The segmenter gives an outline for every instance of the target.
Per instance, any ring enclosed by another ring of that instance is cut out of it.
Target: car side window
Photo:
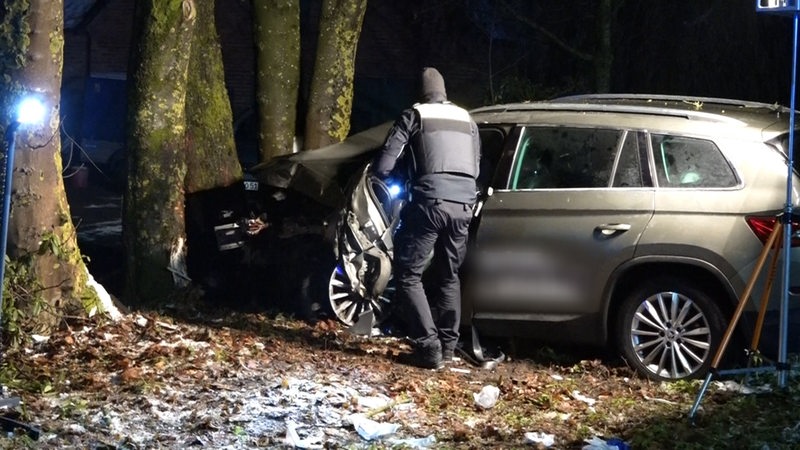
[[[700,187],[715,188],[733,187],[737,185],[737,179],[734,172],[718,148],[712,141],[701,139],[679,136],[652,134],[651,141],[657,179],[659,187],[694,188]]]
[[[479,133],[481,144],[481,149],[480,170],[477,182],[478,189],[482,192],[490,185],[497,165],[502,153],[505,140],[505,134],[501,128],[486,128],[480,128]]]
[[[614,165],[617,159],[619,144],[623,132],[618,130],[562,127],[526,127],[521,135],[511,173],[509,187],[513,190],[571,188],[596,188],[609,186]]]

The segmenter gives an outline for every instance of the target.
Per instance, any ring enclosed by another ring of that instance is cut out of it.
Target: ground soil
[[[404,339],[394,336],[358,337],[331,319],[309,323],[277,310],[244,312],[189,300],[156,311],[132,310],[115,322],[102,317],[68,320],[51,336],[34,336],[22,348],[5,351],[0,366],[0,380],[6,402],[21,399],[20,406],[4,408],[0,422],[10,434],[0,437],[1,448],[143,449],[148,448],[453,448],[583,448],[602,449],[614,437],[636,449],[691,448],[732,448],[787,449],[800,447],[800,425],[792,412],[800,398],[795,387],[780,395],[743,393],[736,383],[713,381],[694,421],[686,419],[699,391],[699,382],[661,383],[640,378],[621,361],[598,348],[555,348],[541,343],[518,340],[482,341],[488,350],[502,350],[509,358],[488,371],[461,360],[436,372],[398,363],[398,356],[410,349]],[[117,237],[96,231],[97,241],[81,240],[103,282],[119,279]],[[72,211],[80,227],[106,222],[99,229],[113,229],[120,196],[103,191]],[[498,388],[499,399],[482,407],[477,396],[488,387]]]

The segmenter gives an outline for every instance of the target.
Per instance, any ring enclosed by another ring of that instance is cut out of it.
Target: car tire
[[[701,377],[708,371],[726,326],[720,307],[705,290],[673,277],[664,277],[648,281],[632,291],[622,302],[619,309],[616,335],[618,348],[630,366],[642,375],[654,380],[671,381]]]
[[[328,285],[328,305],[331,311],[339,320],[347,325],[354,325],[361,314],[369,310],[373,311],[372,327],[376,327],[385,321],[390,314],[391,301],[394,297],[394,281],[390,279],[384,292],[376,299],[367,299],[354,292],[347,275],[340,264],[336,264],[329,274]]]

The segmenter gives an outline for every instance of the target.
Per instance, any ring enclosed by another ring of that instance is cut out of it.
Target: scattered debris
[[[589,406],[592,407],[596,404],[597,400],[592,398],[587,397],[583,395],[578,391],[574,389],[571,393],[571,395],[574,399],[585,403]]]
[[[500,391],[498,387],[491,385],[487,385],[482,388],[480,392],[476,394],[473,394],[475,403],[477,406],[483,409],[489,409],[494,407],[499,397]]]
[[[526,443],[533,444],[538,444],[547,448],[552,447],[555,443],[555,435],[539,432],[526,432],[524,435]]]

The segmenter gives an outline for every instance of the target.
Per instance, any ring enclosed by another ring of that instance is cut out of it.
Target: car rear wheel
[[[384,292],[375,298],[368,298],[358,293],[348,275],[340,264],[336,264],[330,274],[328,285],[328,298],[330,307],[334,316],[343,323],[349,326],[355,324],[362,313],[371,310],[374,314],[373,327],[381,323],[389,316],[389,306],[394,296],[394,283],[390,280]]]
[[[649,281],[631,293],[620,306],[617,338],[619,348],[623,356],[633,368],[650,379],[671,381],[699,377],[706,373],[725,329],[724,318],[719,307],[703,290],[686,284],[685,280],[674,278],[665,278]]]

